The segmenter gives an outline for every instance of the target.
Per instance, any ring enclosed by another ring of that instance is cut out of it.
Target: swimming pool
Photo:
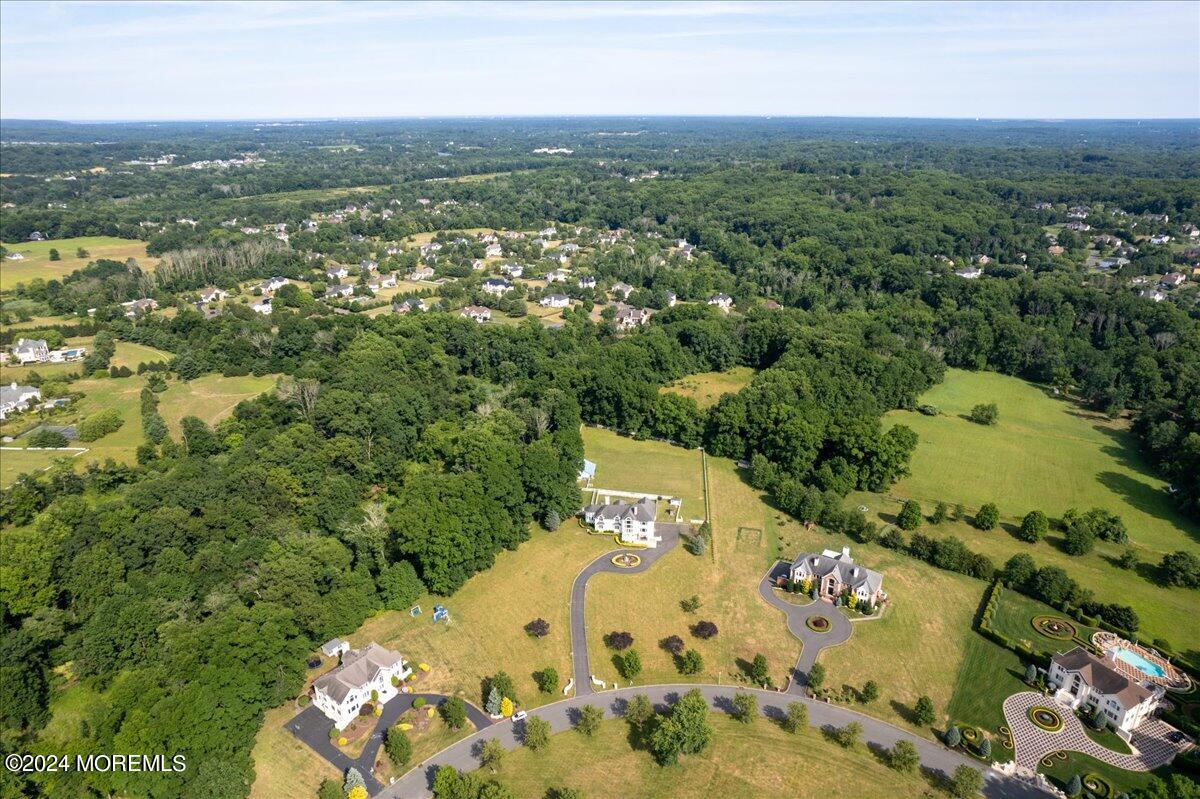
[[[1160,666],[1150,661],[1136,652],[1122,647],[1117,647],[1115,650],[1115,657],[1120,660],[1134,667],[1140,671],[1150,676],[1160,678],[1165,677],[1165,670]]]

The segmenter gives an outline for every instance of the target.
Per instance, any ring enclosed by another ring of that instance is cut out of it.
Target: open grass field
[[[679,546],[651,569],[638,575],[598,574],[589,582],[587,610],[592,667],[599,678],[611,681],[618,678],[611,651],[604,647],[603,635],[616,630],[631,632],[644,666],[638,683],[682,681],[728,682],[741,679],[747,664],[760,652],[767,658],[773,681],[782,686],[800,651],[800,643],[788,633],[783,615],[760,600],[756,586],[769,565],[771,551],[762,536],[752,544],[749,537],[738,543],[738,528],[762,529],[771,519],[771,513],[756,491],[743,482],[731,460],[708,458],[714,549],[696,557]],[[703,655],[704,671],[688,678],[678,674],[672,656],[657,644],[668,635],[678,635]],[[651,442],[621,439],[608,445],[643,458],[663,447],[683,454],[690,451]],[[690,635],[690,626],[701,620],[714,621],[720,633],[705,642]],[[681,609],[680,600],[696,595],[703,602],[699,611],[690,615]],[[644,481],[656,480],[664,468],[647,466]],[[588,459],[596,459],[590,437],[586,449]],[[598,460],[598,486],[604,461]],[[627,485],[640,491],[641,482]]]
[[[700,452],[655,441],[635,441],[605,429],[586,427],[582,431],[586,457],[598,465],[593,485],[598,488],[653,493],[678,497],[683,500],[682,513],[684,519],[699,519],[704,517],[703,487]]]
[[[1200,528],[1177,512],[1163,482],[1154,476],[1140,457],[1125,423],[1091,412],[1025,381],[999,374],[948,370],[945,381],[927,392],[920,401],[939,407],[941,415],[933,418],[902,410],[887,415],[889,420],[910,426],[920,437],[911,465],[911,475],[892,487],[895,495],[931,502],[963,503],[972,510],[987,502],[997,502],[1003,517],[1017,519],[1036,508],[1056,517],[1068,508],[1103,507],[1123,517],[1134,543],[1160,554],[1184,548],[1200,552]],[[980,426],[963,418],[976,403],[996,402],[1000,421],[994,426]]]
[[[226,201],[233,205],[264,202],[304,202],[349,197],[385,188],[382,184],[381,186],[368,186],[333,188],[304,189],[260,194],[246,195]]]
[[[755,372],[749,367],[735,367],[722,372],[710,372],[691,375],[680,379],[660,389],[663,392],[670,392],[692,397],[702,410],[715,405],[723,395],[738,392],[749,383]]]
[[[120,429],[94,442],[72,442],[73,446],[87,447],[89,451],[75,460],[81,467],[92,460],[102,462],[108,458],[130,463],[134,461],[137,447],[143,440],[140,407],[140,392],[146,384],[146,377],[142,375],[125,378],[80,379],[71,384],[71,389],[85,395],[67,411],[46,420],[57,425],[74,424],[91,414],[109,407],[119,410],[124,423]],[[228,416],[239,402],[271,389],[275,382],[275,376],[226,377],[210,374],[189,382],[173,380],[160,397],[160,411],[173,435],[178,435],[180,419],[193,414],[211,425]],[[7,451],[0,453],[2,480],[5,486],[26,469],[48,465],[52,458],[43,453],[14,453]],[[124,356],[132,366],[142,360],[155,360],[169,355],[150,348],[120,343],[117,348],[132,347]]]
[[[388,611],[377,615],[348,637],[354,647],[373,640],[403,653],[410,661],[431,665],[431,671],[418,684],[418,689],[457,694],[481,706],[481,679],[503,669],[513,678],[522,706],[533,707],[561,698],[561,694],[539,694],[531,672],[550,666],[556,668],[564,685],[571,673],[568,603],[570,585],[579,571],[598,554],[612,548],[612,538],[586,535],[570,520],[554,533],[538,532],[517,550],[501,552],[492,568],[473,577],[454,595],[446,598],[425,596],[417,600],[424,614],[411,618],[407,612]],[[540,640],[527,636],[522,627],[539,616],[550,623],[550,633]],[[432,624],[433,604],[440,602],[452,613],[450,624]]]
[[[922,532],[933,537],[955,536],[964,541],[968,547],[989,557],[999,568],[1016,553],[1028,553],[1038,565],[1059,566],[1084,587],[1092,590],[1099,601],[1127,604],[1133,607],[1140,617],[1142,638],[1162,637],[1178,648],[1200,649],[1200,625],[1192,621],[1200,604],[1200,590],[1165,587],[1159,582],[1155,568],[1162,555],[1138,546],[1133,547],[1144,562],[1134,571],[1126,571],[1116,566],[1116,560],[1127,547],[1099,541],[1094,552],[1081,556],[1069,556],[1061,550],[1062,534],[1054,530],[1036,545],[1017,540],[1012,534],[1020,520],[1002,516],[1004,530],[981,531],[964,521],[950,520],[940,525],[923,525]],[[847,500],[847,506],[867,505],[873,518],[884,524],[893,522],[901,506],[900,500],[875,494],[853,493]],[[926,515],[932,511],[930,503],[921,503]]]
[[[252,799],[274,799],[281,796],[314,797],[324,779],[341,780],[343,776],[338,769],[300,742],[283,726],[298,710],[290,703],[285,706],[268,710],[251,752],[255,773],[255,779],[249,795]]]
[[[553,735],[547,749],[539,753],[522,748],[506,755],[495,774],[481,770],[480,777],[499,780],[520,797],[543,797],[549,789],[566,786],[580,791],[584,797],[622,797],[626,799],[709,799],[757,799],[768,796],[786,796],[798,799],[892,799],[930,795],[931,786],[924,776],[898,774],[861,744],[850,750],[842,749],[813,728],[793,736],[763,718],[748,726],[715,712],[709,716],[714,731],[713,742],[703,754],[683,757],[677,766],[659,767],[647,752],[631,749],[626,723],[615,719],[605,721],[596,737],[588,738],[572,730]]]
[[[227,377],[217,374],[208,374],[190,382],[173,381],[160,397],[159,411],[174,436],[179,434],[179,421],[186,416],[196,416],[211,425],[229,416],[240,402],[254,397],[274,387],[276,379],[275,375]]]
[[[22,474],[40,471],[51,465],[60,458],[69,459],[76,453],[45,451],[37,450],[31,451],[6,450],[0,451],[0,487],[6,487],[10,485]],[[86,453],[76,457],[87,458]]]
[[[36,242],[7,243],[3,245],[8,251],[22,254],[25,259],[20,261],[0,260],[0,291],[10,290],[18,283],[26,283],[36,278],[59,279],[87,265],[90,261],[105,258],[122,262],[131,257],[136,259],[143,270],[151,270],[158,264],[158,259],[146,256],[146,242],[106,236],[91,236]],[[49,252],[51,248],[59,250],[61,261],[49,261]],[[81,247],[88,251],[88,258],[76,258],[76,250]]]

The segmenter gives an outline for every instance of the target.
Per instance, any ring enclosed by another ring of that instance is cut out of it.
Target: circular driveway
[[[852,633],[852,625],[840,609],[829,603],[819,600],[814,600],[804,605],[793,604],[782,597],[774,587],[776,578],[787,573],[788,563],[779,560],[763,577],[758,588],[760,597],[770,605],[782,611],[786,615],[788,629],[802,644],[801,653],[793,669],[789,692],[795,694],[803,694],[808,681],[808,675],[820,652],[825,648],[840,644],[849,639]],[[826,618],[830,623],[830,628],[824,632],[817,632],[807,626],[808,619],[818,616]]]

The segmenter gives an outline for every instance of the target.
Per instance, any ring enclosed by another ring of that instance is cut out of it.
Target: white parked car
[[[511,718],[513,722],[522,721],[527,718],[527,711],[521,710],[514,713]]]

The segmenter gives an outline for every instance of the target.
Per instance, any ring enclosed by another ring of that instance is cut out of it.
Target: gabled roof
[[[623,521],[628,519],[640,522],[651,522],[655,521],[657,505],[654,500],[649,498],[645,498],[636,503],[632,504],[619,500],[613,503],[605,505],[590,505],[585,508],[585,515],[597,519],[614,519],[618,521]]]
[[[1108,665],[1104,660],[1078,646],[1066,653],[1056,653],[1051,660],[1067,671],[1077,673],[1093,690],[1106,695],[1114,696],[1128,708],[1137,705],[1155,693],[1131,680]]]
[[[391,668],[404,662],[400,654],[372,642],[360,650],[351,650],[344,655],[339,666],[315,680],[314,687],[326,694],[339,703],[343,702],[352,690],[359,689],[372,682],[383,668]]]
[[[804,576],[811,576],[822,579],[832,574],[838,582],[856,590],[864,584],[872,593],[880,589],[883,577],[880,573],[856,564],[849,554],[848,549],[839,553],[827,550],[821,553],[802,553],[793,562],[792,567]]]

